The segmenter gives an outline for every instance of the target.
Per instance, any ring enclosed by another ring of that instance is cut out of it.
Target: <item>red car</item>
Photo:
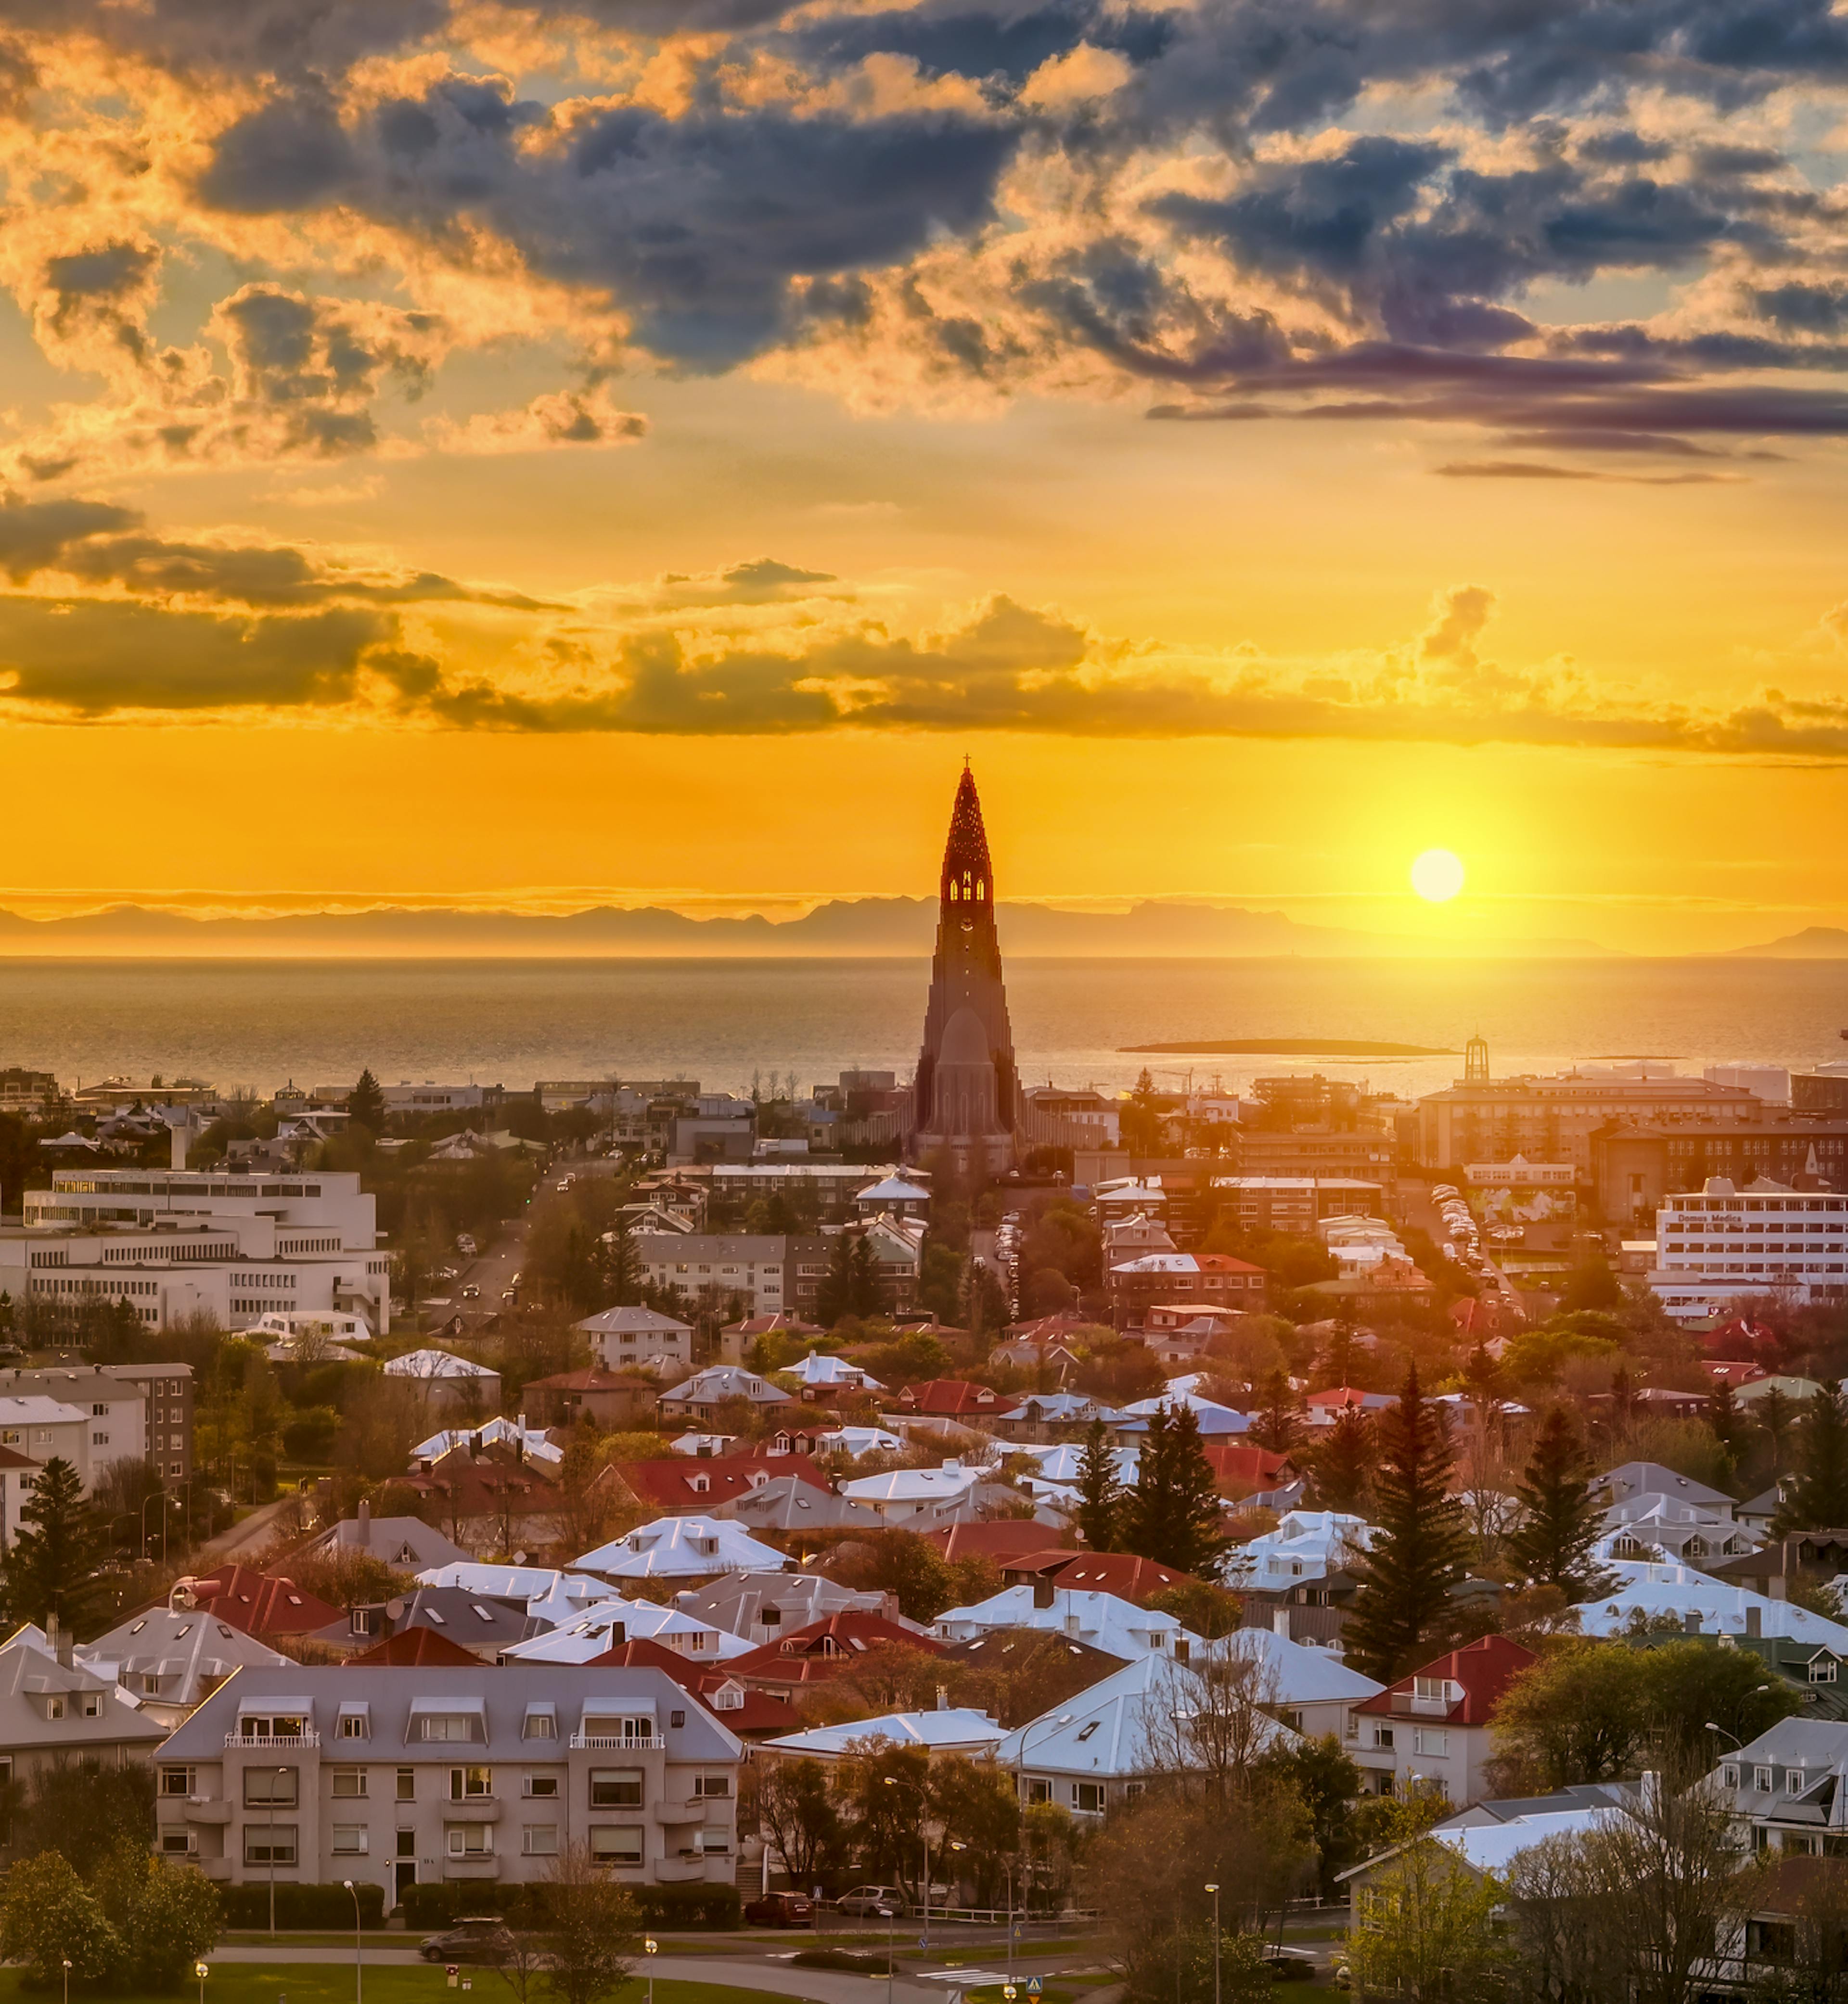
[[[791,1891],[779,1891],[768,1894],[745,1906],[743,1916],[749,1925],[770,1927],[808,1927],[812,1925],[813,1907],[809,1896]]]

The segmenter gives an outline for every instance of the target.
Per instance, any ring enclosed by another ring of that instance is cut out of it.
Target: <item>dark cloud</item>
[[[1449,461],[1431,469],[1439,477],[1547,482],[1583,482],[1664,486],[1714,484],[1735,481],[1741,477],[1702,471],[1653,475],[1615,472],[1602,469],[1579,468],[1553,463],[1503,459]]]

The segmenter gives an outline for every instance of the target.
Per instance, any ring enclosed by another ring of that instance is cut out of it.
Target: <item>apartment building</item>
[[[1390,1133],[1370,1130],[1323,1130],[1280,1131],[1247,1128],[1240,1131],[1236,1155],[1241,1174],[1254,1177],[1330,1179],[1346,1178],[1377,1185],[1391,1182],[1395,1174],[1394,1138]]]
[[[1723,1177],[1741,1187],[1763,1177],[1790,1185],[1817,1179],[1839,1189],[1848,1186],[1848,1119],[1790,1119],[1685,1123],[1675,1126],[1616,1126],[1592,1137],[1593,1177],[1601,1214],[1608,1221],[1626,1224],[1646,1219],[1666,1197],[1699,1189],[1709,1178]]]
[[[759,1200],[780,1195],[794,1205],[812,1204],[816,1217],[838,1219],[848,1214],[855,1199],[870,1186],[899,1174],[896,1164],[882,1166],[800,1159],[787,1162],[719,1162],[690,1167],[682,1172],[686,1181],[705,1186],[713,1203],[745,1207]]]
[[[1763,1119],[1765,1107],[1758,1096],[1741,1088],[1689,1077],[1638,1075],[1650,1067],[1578,1071],[1555,1076],[1470,1080],[1422,1097],[1418,1102],[1418,1158],[1427,1168],[1460,1169],[1469,1161],[1507,1161],[1518,1153],[1531,1161],[1571,1164],[1581,1178],[1590,1180],[1594,1165],[1592,1136],[1612,1123],[1653,1126]]]
[[[51,1189],[26,1192],[22,1226],[0,1228],[0,1289],[53,1306],[126,1302],[149,1329],[164,1329],[202,1312],[229,1329],[248,1327],[267,1314],[358,1313],[377,1334],[389,1330],[389,1256],[378,1249],[374,1201],[354,1172],[288,1175],[86,1168],[56,1170]]]
[[[594,1862],[626,1883],[661,1884],[733,1880],[741,1742],[672,1679],[657,1668],[510,1663],[494,1668],[321,1666],[245,1669],[209,1697],[158,1752],[158,1848],[226,1883],[361,1881],[382,1885],[388,1908],[415,1883],[475,1882],[483,1886],[541,1880],[568,1845],[583,1843]]]
[[[55,1457],[74,1468],[86,1492],[92,1491],[103,1470],[116,1460],[141,1456],[145,1429],[143,1400],[139,1388],[117,1384],[109,1396],[78,1403],[42,1394],[0,1396],[0,1444],[40,1467]],[[19,1470],[17,1486],[29,1489],[33,1478]]]
[[[1383,1182],[1345,1175],[1243,1175],[1215,1178],[1213,1186],[1222,1215],[1230,1210],[1241,1228],[1313,1237],[1319,1222],[1334,1217],[1383,1217],[1384,1212]]]
[[[655,1288],[674,1288],[691,1305],[721,1308],[737,1296],[749,1303],[749,1314],[765,1315],[812,1306],[827,1271],[829,1245],[819,1235],[672,1234],[636,1234],[630,1241],[645,1279]]]
[[[1671,1315],[1684,1319],[1705,1316],[1742,1297],[1774,1293],[1797,1303],[1839,1302],[1848,1298],[1848,1194],[1813,1190],[1798,1192],[1763,1179],[1739,1189],[1725,1179],[1711,1179],[1697,1193],[1667,1197],[1656,1213],[1657,1264],[1648,1284]]]
[[[93,1431],[99,1422],[114,1436],[106,1445],[117,1452],[146,1459],[168,1481],[183,1481],[192,1473],[194,1445],[194,1391],[192,1368],[183,1363],[160,1362],[96,1367],[52,1367],[0,1370],[0,1397],[45,1396],[89,1412]],[[127,1410],[135,1393],[141,1402],[139,1439],[134,1436],[135,1416]]]

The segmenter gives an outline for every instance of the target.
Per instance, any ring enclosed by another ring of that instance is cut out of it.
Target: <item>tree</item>
[[[1515,1491],[1522,1519],[1506,1540],[1507,1557],[1530,1585],[1556,1586],[1573,1603],[1596,1597],[1605,1577],[1592,1555],[1592,1547],[1603,1532],[1602,1512],[1592,1492],[1593,1470],[1573,1421],[1562,1406],[1550,1407],[1535,1437],[1527,1471]]]
[[[105,1859],[124,1848],[146,1848],[154,1836],[154,1795],[153,1775],[146,1766],[105,1767],[93,1757],[52,1767],[40,1766],[33,1777],[28,1803],[14,1827],[13,1841],[17,1855],[26,1857],[55,1850],[86,1878],[96,1873]]]
[[[878,1266],[869,1238],[864,1231],[853,1236],[848,1263],[848,1298],[850,1312],[865,1320],[877,1316],[882,1306]]]
[[[68,1960],[71,1975],[80,1985],[100,1982],[114,1973],[121,1960],[122,1944],[94,1896],[85,1887],[68,1860],[54,1849],[14,1865],[6,1877],[4,1914],[0,1918],[0,1957],[26,1964],[34,1988],[57,1988]]]
[[[1252,1438],[1264,1447],[1280,1453],[1289,1452],[1295,1444],[1299,1426],[1301,1405],[1288,1372],[1280,1366],[1269,1373],[1261,1386],[1257,1423],[1252,1428]]]
[[[1352,1806],[1362,1791],[1360,1771],[1333,1734],[1313,1738],[1299,1736],[1271,1755],[1280,1775],[1294,1791],[1306,1811],[1317,1855],[1320,1891],[1325,1902],[1338,1897],[1338,1875],[1355,1860],[1359,1843],[1352,1819]]]
[[[1374,1873],[1360,1895],[1358,1925],[1348,1932],[1347,1961],[1355,1997],[1397,1996],[1418,2004],[1443,1999],[1449,2004],[1470,2004],[1498,1995],[1510,1961],[1510,1950],[1496,1922],[1503,1888],[1494,1874],[1472,1870],[1453,1851],[1428,1836],[1419,1836]]]
[[[1774,1477],[1783,1473],[1785,1448],[1797,1419],[1797,1405],[1775,1386],[1754,1402],[1754,1414],[1771,1450],[1771,1471]]]
[[[67,1630],[82,1627],[97,1605],[100,1591],[93,1576],[100,1560],[102,1540],[95,1510],[83,1496],[82,1482],[72,1464],[54,1456],[46,1462],[20,1514],[20,1527],[5,1563],[8,1596],[14,1618],[43,1624],[54,1614]]]
[[[1201,1577],[1213,1577],[1231,1541],[1221,1529],[1216,1479],[1201,1446],[1197,1417],[1189,1407],[1172,1410],[1163,1405],[1152,1414],[1139,1462],[1138,1483],[1128,1498],[1118,1537],[1126,1549],[1162,1564]]]
[[[124,1845],[106,1861],[93,1887],[107,1918],[123,1945],[124,1973],[135,1989],[159,1992],[176,1989],[195,1960],[216,1943],[223,1917],[217,1888],[195,1866],[177,1866],[133,1845]]]
[[[827,1268],[819,1283],[817,1293],[817,1315],[821,1325],[832,1330],[850,1312],[853,1281],[850,1248],[846,1233],[837,1234],[830,1249]]]
[[[1741,1459],[1747,1437],[1745,1418],[1738,1403],[1729,1381],[1720,1378],[1708,1400],[1707,1421],[1727,1456],[1729,1465],[1735,1470]]]
[[[363,1070],[345,1105],[350,1121],[376,1137],[384,1132],[387,1115],[381,1087],[369,1068]]]
[[[769,1765],[760,1779],[758,1796],[759,1811],[763,1833],[784,1862],[793,1883],[799,1887],[812,1887],[841,1851],[844,1836],[843,1823],[821,1763],[812,1759],[777,1761]]]
[[[563,2004],[591,2004],[619,1989],[631,1979],[637,1929],[636,1908],[626,1888],[597,1866],[586,1845],[573,1842],[562,1852],[545,1880],[549,1963],[545,1987]]]
[[[1797,1435],[1797,1465],[1772,1527],[1773,1536],[1848,1526],[1848,1400],[1833,1386],[1824,1386],[1808,1400]]]
[[[933,1817],[945,1827],[946,1844],[954,1846],[937,1868],[949,1876],[970,1877],[973,1882],[977,1908],[993,1908],[1001,1896],[1004,1868],[1019,1848],[1021,1818],[1018,1787],[1014,1775],[988,1762],[978,1764],[961,1755],[949,1755],[932,1764],[929,1780],[929,1803]]]
[[[1075,1515],[1076,1530],[1087,1547],[1097,1553],[1116,1550],[1120,1522],[1127,1505],[1127,1493],[1117,1474],[1115,1453],[1103,1421],[1094,1418],[1089,1427],[1078,1463],[1077,1484],[1078,1499]]]
[[[1630,1771],[1648,1739],[1651,1720],[1646,1653],[1618,1645],[1580,1641],[1566,1643],[1524,1671],[1506,1687],[1493,1717],[1499,1793],[1544,1792],[1573,1785],[1618,1778]]]
[[[1121,1104],[1119,1120],[1121,1138],[1132,1159],[1157,1158],[1162,1152],[1166,1120],[1162,1097],[1155,1088],[1151,1071],[1145,1067],[1139,1074],[1128,1098]]]
[[[1360,1411],[1349,1407],[1340,1412],[1324,1444],[1313,1455],[1310,1475],[1317,1502],[1324,1508],[1348,1514],[1365,1514],[1370,1492],[1378,1446],[1373,1427]]]
[[[1415,1363],[1410,1366],[1397,1404],[1378,1419],[1381,1462],[1376,1477],[1375,1537],[1358,1571],[1359,1583],[1345,1640],[1350,1664],[1388,1683],[1418,1662],[1426,1640],[1448,1612],[1450,1589],[1461,1576],[1468,1540],[1461,1508],[1446,1487],[1454,1461],[1443,1410],[1423,1399]]]
[[[1732,1741],[1750,1743],[1782,1718],[1801,1710],[1801,1701],[1790,1683],[1767,1669],[1759,1656],[1745,1649],[1717,1648],[1709,1643],[1692,1640],[1668,1642],[1645,1651],[1646,1698],[1653,1746],[1649,1763],[1664,1772],[1703,1773],[1721,1747]],[[1709,1722],[1720,1727],[1722,1736],[1717,1745],[1706,1729]]]
[[[1562,1302],[1562,1309],[1568,1313],[1582,1310],[1611,1310],[1621,1305],[1625,1299],[1621,1282],[1601,1252],[1593,1252],[1583,1258],[1572,1270]]]

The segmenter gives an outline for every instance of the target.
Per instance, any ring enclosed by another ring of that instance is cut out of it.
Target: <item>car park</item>
[[[506,1959],[515,1946],[513,1936],[500,1916],[478,1916],[461,1918],[451,1928],[423,1940],[418,1951],[424,1960],[433,1963],[497,1963]]]
[[[808,1896],[794,1891],[774,1891],[746,1904],[743,1911],[745,1921],[750,1925],[773,1927],[812,1926],[814,1916],[813,1904]]]

